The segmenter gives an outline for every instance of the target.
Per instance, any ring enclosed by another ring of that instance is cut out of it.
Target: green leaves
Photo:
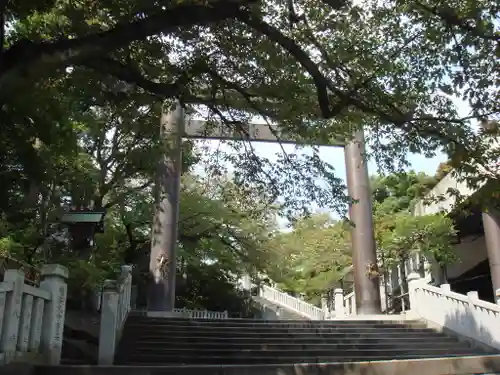
[[[422,216],[413,216],[406,214],[399,214],[393,221],[393,226],[391,231],[383,232],[378,235],[379,243],[379,248],[383,251],[384,257],[387,267],[397,264],[406,259],[413,253],[419,252],[443,265],[449,264],[457,260],[452,244],[456,232],[454,228],[453,221],[449,218],[441,214]]]
[[[309,299],[317,302],[322,293],[337,283],[344,270],[351,264],[350,245],[350,238],[347,225],[342,222],[335,222],[326,215],[314,215],[308,218],[296,221],[291,232],[275,235],[270,244],[274,253],[274,262],[267,268],[271,278],[280,283],[283,289],[299,293],[305,293]]]
[[[428,192],[437,182],[435,178],[414,171],[406,173],[396,173],[384,176],[372,176],[375,235],[378,255],[384,258],[384,265],[389,268],[406,260],[414,253],[418,252],[431,259],[435,259],[441,264],[449,264],[456,260],[452,245],[455,233],[453,221],[444,215],[437,215],[414,217],[412,211],[415,201]],[[289,232],[277,234],[272,238],[271,245],[276,257],[268,269],[272,278],[280,283],[282,289],[295,293],[304,293],[310,301],[319,302],[319,297],[326,292],[340,285],[340,281],[349,271],[352,264],[351,253],[350,227],[347,223],[332,220],[328,215],[314,215],[310,217],[297,220]]]

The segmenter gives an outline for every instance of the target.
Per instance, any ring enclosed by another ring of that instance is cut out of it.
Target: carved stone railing
[[[354,289],[353,291],[342,297],[341,301],[343,302],[343,314],[341,314],[345,317],[352,316],[356,315],[356,309],[355,294]],[[343,289],[339,289],[340,292]],[[337,296],[337,292],[336,295]],[[336,298],[337,301],[337,297]]]
[[[66,308],[68,270],[64,267],[59,265],[44,265],[41,270],[42,281],[39,287],[35,287],[26,283],[23,271],[10,269],[5,271],[4,281],[0,283],[0,365],[4,365],[14,360],[19,361],[41,361],[47,364],[56,365],[60,363],[62,347],[65,314]]]
[[[450,284],[444,284],[439,287],[431,286],[421,279],[418,274],[410,274],[409,279],[409,291],[411,312],[414,317],[425,320],[438,328],[444,328],[475,341],[500,350],[500,305],[483,301],[478,298],[477,291],[468,292],[467,296],[450,291]]]
[[[220,312],[220,311],[199,310],[195,309],[175,308],[173,311],[173,316],[178,317],[190,319],[228,319],[229,316],[227,311]]]
[[[130,305],[132,278],[131,272],[133,267],[127,265],[121,266],[121,273],[118,280],[106,280],[104,284],[101,309],[98,363],[101,365],[109,365],[113,364],[116,346],[120,338],[124,324],[130,311]]]
[[[280,290],[264,285],[262,285],[259,296],[271,302],[308,319],[315,320],[323,320],[326,318],[325,313],[322,309],[318,307],[288,294]]]

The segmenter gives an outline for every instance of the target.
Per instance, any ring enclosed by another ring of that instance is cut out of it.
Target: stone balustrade
[[[322,320],[326,318],[326,315],[324,310],[318,307],[275,288],[265,285],[263,285],[260,290],[260,297],[265,299],[291,311],[292,311],[305,318],[313,320]]]
[[[409,277],[409,292],[411,313],[414,318],[425,320],[436,328],[446,329],[477,342],[484,344],[489,347],[500,350],[500,305],[480,300],[476,291],[471,291],[466,296],[450,291],[450,284],[444,284],[439,287],[430,285],[420,278],[418,274],[412,273]]]
[[[13,361],[35,361],[53,365],[60,364],[63,340],[64,322],[66,309],[68,269],[60,265],[44,265],[41,270],[42,281],[38,287],[26,284],[23,272],[15,269],[7,270],[4,275],[4,281],[0,283],[0,366]]]
[[[228,319],[229,317],[228,311],[219,311],[199,310],[195,309],[177,308],[173,308],[173,316],[178,317],[190,319],[215,319],[213,320],[220,319]]]
[[[116,346],[120,338],[124,324],[131,309],[130,304],[131,297],[132,275],[131,276],[132,267],[128,265],[121,266],[121,273],[118,280],[105,280],[102,297],[101,312],[98,363],[101,365],[112,365],[113,363]]]
[[[337,289],[335,293],[335,304],[336,308],[343,309],[343,311],[339,313],[339,317],[345,317],[352,316],[356,315],[356,307],[355,294],[354,290],[346,295],[344,297],[342,289]]]

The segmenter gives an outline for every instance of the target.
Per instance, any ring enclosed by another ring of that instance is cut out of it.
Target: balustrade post
[[[335,315],[336,319],[345,317],[344,304],[344,300],[343,289],[339,288],[338,288],[334,290],[334,297]]]
[[[4,277],[4,282],[12,283],[12,291],[8,292],[5,301],[5,310],[0,312],[0,313],[4,313],[3,324],[3,333],[0,338],[0,352],[4,353],[5,362],[8,363],[15,357],[18,338],[20,320],[22,304],[22,299],[24,280],[24,273],[18,270],[6,270]]]
[[[469,332],[473,335],[477,330],[475,322],[476,322],[475,315],[475,302],[479,300],[479,296],[477,291],[468,291],[467,296],[469,301],[468,308],[471,320],[468,320],[469,324],[466,324],[466,329],[472,330],[474,332]]]
[[[41,275],[43,280],[40,284],[40,288],[49,291],[51,295],[51,299],[45,303],[42,321],[42,330],[40,344],[41,350],[47,364],[59,365],[61,357],[67,295],[67,285],[66,281],[69,275],[68,269],[61,265],[53,264],[43,266],[41,270]]]
[[[323,318],[324,320],[329,319],[330,315],[330,313],[328,303],[328,298],[325,296],[324,295],[321,299],[321,304],[323,312]]]
[[[407,276],[408,286],[409,301],[410,305],[410,310],[415,313],[418,313],[419,306],[418,305],[418,297],[416,291],[417,287],[422,283],[422,280],[419,273],[415,272],[412,272]],[[403,303],[403,301],[400,302]],[[405,297],[400,297],[403,298]]]
[[[440,287],[442,290],[447,291],[451,291],[451,287],[450,284],[441,284]]]
[[[104,282],[103,293],[103,298],[101,308],[101,316],[99,340],[98,365],[112,365],[114,358],[116,342],[118,318],[119,296],[117,292],[117,286],[115,281],[111,280],[107,280]]]
[[[471,301],[475,301],[479,300],[478,292],[476,291],[469,291],[467,294],[468,299]]]

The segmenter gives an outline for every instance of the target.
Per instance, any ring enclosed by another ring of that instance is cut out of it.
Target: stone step
[[[215,336],[211,337],[187,336],[167,337],[162,335],[160,336],[140,336],[138,337],[124,336],[119,344],[150,343],[156,345],[160,344],[165,345],[185,345],[190,346],[194,344],[207,345],[211,344],[224,346],[233,345],[279,345],[288,344],[292,345],[317,344],[363,344],[372,345],[392,343],[396,343],[402,345],[410,345],[413,343],[438,343],[449,344],[458,342],[457,338],[440,335],[431,336],[431,340],[427,335],[411,336],[377,336],[373,335],[368,337],[346,337],[327,339],[316,336],[308,337],[296,337],[292,338],[286,337],[223,337]]]
[[[384,356],[388,354],[401,355],[412,354],[410,355],[429,354],[453,354],[452,348],[431,348],[398,347],[384,348],[374,347],[349,349],[345,348],[333,349],[312,349],[305,351],[299,348],[287,349],[266,349],[262,350],[223,348],[206,348],[202,350],[198,350],[189,348],[157,347],[153,348],[135,347],[130,347],[121,352],[127,357],[130,355],[134,357],[154,355],[159,355],[172,356],[200,358],[209,357],[246,357],[250,358],[257,357],[281,357],[286,358],[309,357],[348,356],[346,357],[363,356],[369,356],[376,357],[378,354]],[[476,353],[477,351],[467,347],[458,347],[456,353]]]
[[[449,350],[469,348],[468,344],[459,342],[441,341],[430,342],[426,341],[407,342],[403,343],[396,340],[384,343],[370,343],[360,342],[354,343],[350,342],[338,343],[292,343],[288,342],[276,343],[249,343],[245,342],[235,343],[214,342],[202,343],[196,342],[192,343],[166,342],[161,348],[173,348],[181,350],[205,351],[230,349],[231,350],[252,350],[256,351],[263,350],[286,350],[290,351],[319,350],[352,350],[356,349],[360,350],[377,348],[375,349],[410,348],[447,349]],[[124,342],[119,345],[124,351],[139,350],[144,351],[146,350],[155,351],[158,346],[158,342],[138,341],[133,341],[128,344]]]
[[[411,329],[431,330],[422,323],[414,323],[413,325],[395,324],[320,324],[311,325],[295,324],[290,325],[284,324],[243,324],[239,325],[234,323],[230,325],[216,324],[190,324],[186,322],[180,322],[176,324],[172,322],[164,323],[158,323],[153,321],[149,322],[141,322],[127,321],[126,328],[137,329],[142,329],[146,328],[155,329],[162,329],[189,330],[193,329],[200,330],[262,330],[345,330],[353,330],[394,329],[413,330]]]
[[[31,375],[150,375],[297,375],[403,375],[481,374],[500,373],[500,356],[472,356],[470,357],[429,358],[424,360],[401,360],[395,359],[388,361],[379,361],[351,363],[303,364],[255,365],[242,367],[237,365],[205,366],[191,366],[187,365],[173,366],[136,366],[37,366]],[[17,375],[22,373],[11,373]]]
[[[416,338],[427,338],[430,340],[445,336],[441,333],[433,332],[415,332],[411,331],[407,332],[400,331],[388,332],[382,331],[366,332],[360,333],[359,331],[342,333],[336,332],[303,332],[299,333],[289,332],[249,332],[239,333],[223,331],[205,332],[192,331],[188,332],[184,331],[180,332],[156,331],[139,331],[133,332],[129,331],[125,331],[122,337],[141,338],[153,338],[171,340],[175,340],[182,337],[190,337],[207,338],[211,337],[234,338],[238,337],[243,339],[250,338],[261,338],[265,339],[270,338],[295,339],[326,340],[348,339],[375,338],[401,338],[405,337]]]
[[[284,320],[286,321],[276,320],[236,319],[220,319],[216,320],[204,319],[167,318],[158,318],[138,316],[129,316],[126,322],[135,323],[155,324],[176,325],[200,325],[223,326],[243,325],[256,326],[265,326],[269,325],[282,326],[302,326],[306,327],[317,326],[325,326],[334,325],[332,326],[366,325],[370,326],[377,325],[406,325],[410,326],[417,325],[424,325],[423,322],[416,320],[332,320]]]
[[[385,328],[377,327],[344,327],[340,328],[338,327],[298,328],[270,327],[266,328],[262,327],[210,327],[212,326],[200,327],[172,326],[167,327],[163,326],[145,325],[126,325],[124,328],[124,334],[129,333],[133,334],[147,332],[166,332],[170,333],[179,332],[195,332],[201,334],[216,334],[223,333],[232,335],[236,334],[240,335],[251,333],[255,334],[264,333],[283,334],[298,333],[310,333],[319,334],[328,333],[351,334],[390,333],[405,333],[409,332],[430,333],[437,331],[427,328],[394,327],[390,326]]]
[[[314,363],[353,362],[391,360],[398,359],[437,358],[462,356],[474,356],[479,355],[472,351],[465,351],[453,353],[445,350],[439,352],[431,351],[415,353],[416,352],[406,352],[368,353],[362,352],[345,354],[343,353],[326,353],[325,355],[299,356],[269,354],[269,355],[246,355],[239,354],[238,356],[218,355],[199,355],[195,357],[191,354],[185,355],[180,354],[150,353],[142,355],[129,356],[125,358],[118,356],[115,361],[116,364],[131,365],[137,364],[148,365],[186,364],[193,365],[224,365],[233,364],[246,365],[279,364]]]

